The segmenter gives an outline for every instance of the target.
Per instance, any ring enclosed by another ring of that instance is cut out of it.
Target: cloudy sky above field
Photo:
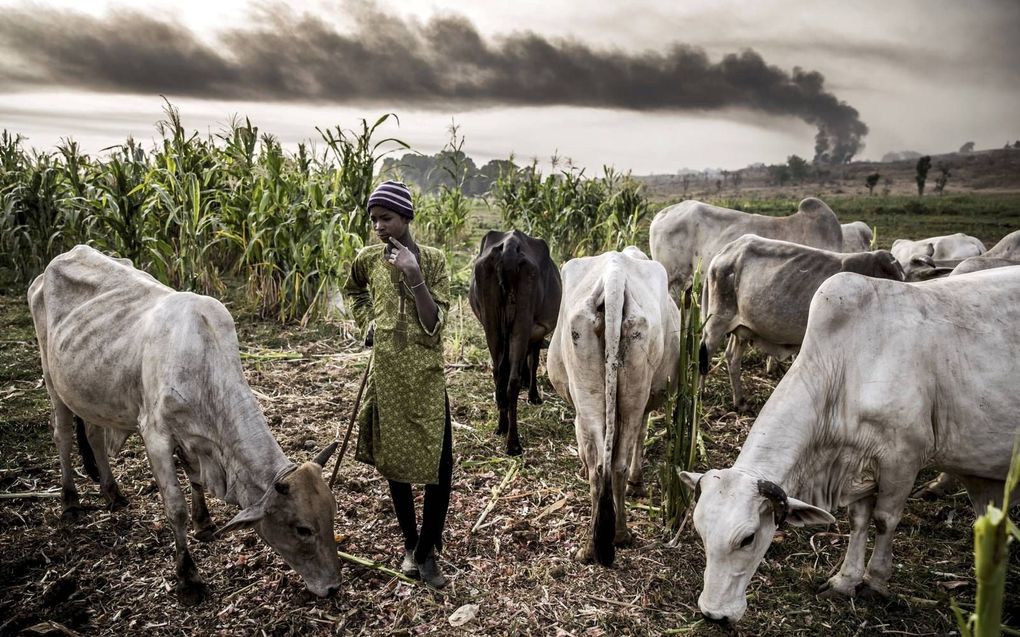
[[[289,145],[318,136],[314,127],[354,126],[359,118],[395,111],[401,123],[385,130],[424,152],[436,152],[453,117],[467,138],[465,150],[479,161],[509,156],[544,159],[556,153],[594,170],[605,164],[644,173],[708,167],[738,168],[756,161],[777,162],[794,153],[811,159],[819,149],[831,155],[876,159],[888,151],[946,152],[974,140],[978,148],[998,147],[1020,136],[1020,44],[1020,3],[1007,0],[970,3],[927,0],[802,3],[793,0],[587,3],[540,0],[328,1],[293,3],[285,10],[267,2],[184,0],[170,10],[159,0],[33,2],[0,0],[0,127],[28,136],[30,145],[47,149],[69,135],[93,152],[133,136],[145,143],[153,137],[164,94],[180,109],[186,125],[203,132],[219,130],[233,114],[245,116]]]

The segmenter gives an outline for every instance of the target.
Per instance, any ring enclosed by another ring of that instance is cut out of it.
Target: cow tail
[[[93,450],[87,436],[86,424],[83,419],[76,415],[72,415],[75,425],[77,443],[83,460],[84,468],[88,476],[95,482],[100,482],[100,477],[98,467]]]
[[[594,544],[596,560],[604,566],[611,566],[615,557],[615,521],[616,515],[613,488],[612,470],[616,451],[617,419],[618,370],[622,362],[620,358],[620,345],[625,299],[625,279],[622,272],[611,268],[606,278],[604,291],[605,359],[605,449],[597,491],[597,509],[594,513]]]

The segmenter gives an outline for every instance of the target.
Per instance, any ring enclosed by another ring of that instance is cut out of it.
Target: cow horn
[[[316,456],[313,462],[321,467],[324,467],[338,446],[338,442],[334,441]]]
[[[789,506],[786,493],[778,484],[765,480],[758,480],[757,485],[759,494],[771,501],[773,506],[773,513],[777,528],[781,527],[789,512]]]

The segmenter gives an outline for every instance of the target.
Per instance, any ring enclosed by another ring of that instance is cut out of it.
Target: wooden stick
[[[358,416],[358,412],[370,372],[374,359],[374,355],[369,360],[363,373],[359,389],[354,403],[350,421],[338,455],[336,459],[334,467],[329,483],[330,490],[333,488],[338,474],[339,468],[347,449],[350,437]],[[338,425],[336,439],[339,440],[339,427]]]
[[[55,498],[60,497],[61,493],[62,492],[56,491],[51,492],[46,491],[42,492],[27,492],[5,493],[0,493],[0,499],[32,499]]]
[[[390,568],[385,566],[380,563],[370,559],[346,553],[342,551],[338,551],[338,556],[342,559],[369,569],[377,571],[411,584],[418,584],[418,581]]]
[[[469,534],[475,533],[488,515],[495,507],[500,494],[518,474],[523,461],[519,459],[513,461],[499,485],[493,487],[492,494],[488,503],[481,513],[475,524],[469,532]]]

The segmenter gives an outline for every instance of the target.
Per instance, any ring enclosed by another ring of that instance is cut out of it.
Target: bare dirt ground
[[[0,499],[0,633],[119,635],[238,634],[281,635],[330,634],[640,635],[659,634],[713,635],[721,629],[702,623],[696,607],[705,560],[697,534],[688,529],[675,549],[667,546],[654,511],[658,490],[655,477],[663,444],[654,421],[645,465],[650,496],[628,512],[637,543],[620,551],[613,569],[577,563],[572,558],[590,514],[586,485],[579,479],[571,410],[544,384],[545,404],[521,406],[524,463],[476,534],[469,532],[514,461],[503,456],[503,442],[495,436],[489,363],[481,333],[465,302],[454,309],[446,334],[449,385],[453,408],[456,467],[444,562],[453,584],[440,593],[343,561],[343,589],[335,599],[316,599],[305,592],[298,577],[250,530],[209,544],[192,542],[195,557],[213,596],[195,609],[179,606],[173,594],[173,540],[139,440],[133,437],[113,468],[131,504],[126,510],[108,513],[95,485],[79,470],[78,486],[90,511],[78,524],[61,524],[59,498]],[[815,590],[838,566],[848,538],[844,513],[832,528],[787,531],[777,537],[749,589],[749,610],[740,632],[764,635],[943,635],[954,631],[950,595],[966,608],[973,604],[971,512],[964,494],[936,502],[911,501],[898,531],[892,600],[831,600],[815,597]],[[293,460],[303,461],[333,440],[338,425],[345,426],[367,355],[344,335],[343,325],[326,323],[305,329],[256,320],[241,306],[229,305],[237,320],[246,374],[280,443]],[[58,461],[47,427],[49,412],[27,309],[21,296],[0,296],[0,493],[47,492],[59,489]],[[340,550],[396,568],[402,548],[384,479],[349,457],[344,460],[335,493],[338,504],[336,530]],[[732,413],[723,369],[710,378],[705,429],[706,467],[727,465],[735,457],[753,419]],[[745,367],[745,379],[758,409],[779,378],[766,376],[760,357]],[[1020,625],[1020,561],[1013,550],[1007,589],[1007,621]],[[465,603],[478,605],[476,617],[457,629],[448,618]],[[219,501],[212,508],[213,519],[225,523],[236,511]]]

